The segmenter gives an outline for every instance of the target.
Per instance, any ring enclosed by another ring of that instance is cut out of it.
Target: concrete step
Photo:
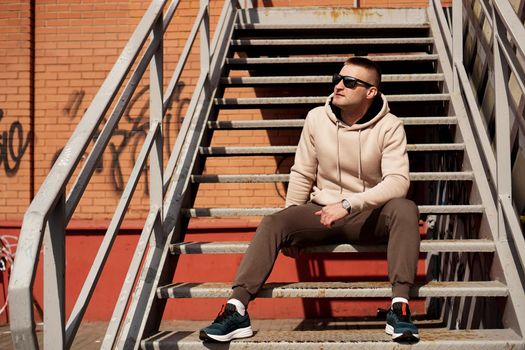
[[[271,283],[265,284],[257,295],[258,298],[386,298],[391,297],[392,289],[390,282],[298,282],[296,283]],[[424,283],[416,283],[409,293],[411,297],[504,297],[508,296],[508,290],[505,284],[498,281],[485,281],[459,282],[455,281],[445,282],[431,281]],[[157,289],[157,297],[162,299],[173,298],[229,298],[231,294],[231,283],[174,283]]]
[[[434,43],[434,39],[427,37],[416,37],[412,38],[355,38],[351,39],[347,38],[343,39],[234,39],[230,43],[231,47],[242,46],[316,46],[367,45],[429,45]]]
[[[256,120],[234,121],[209,121],[207,126],[211,129],[216,130],[236,130],[261,129],[284,128],[302,128],[304,124],[304,119],[273,119],[271,120]],[[457,124],[457,117],[453,116],[448,117],[442,116],[440,117],[400,117],[405,126],[414,125],[453,125]]]
[[[317,75],[315,76],[272,76],[250,77],[223,77],[220,81],[222,85],[235,87],[236,86],[272,85],[283,84],[297,84],[332,83],[332,76]],[[444,74],[436,73],[431,74],[388,74],[382,75],[382,83],[387,83],[398,82],[402,83],[411,82],[435,82],[444,81]]]
[[[270,215],[283,209],[284,208],[274,208],[199,208],[183,209],[182,212],[185,217],[210,217],[255,216],[263,216]],[[481,205],[419,205],[418,207],[420,214],[480,214],[484,212],[484,207]]]
[[[254,337],[236,340],[226,344],[204,343],[198,339],[199,331],[163,331],[141,342],[141,348],[145,350],[174,349],[188,350],[199,349],[288,349],[295,350],[342,349],[391,350],[398,349],[417,349],[440,350],[446,349],[467,350],[477,349],[483,350],[520,349],[524,346],[524,340],[511,329],[459,330],[452,330],[440,328],[420,328],[420,341],[413,345],[403,345],[392,341],[390,336],[384,333],[382,325],[377,328],[367,329],[348,329],[298,330],[259,330],[254,327],[255,332]]]
[[[194,183],[264,183],[285,182],[289,182],[289,174],[244,174],[222,175],[206,174],[208,175],[192,175],[190,180]],[[473,181],[473,172],[412,172],[410,175],[410,181]]]
[[[256,108],[262,106],[271,107],[275,107],[297,105],[323,105],[326,101],[326,96],[300,96],[298,97],[275,97],[253,98],[216,98],[214,101],[216,106],[222,108]],[[401,94],[399,95],[386,95],[388,102],[418,102],[441,101],[445,102],[450,100],[450,94]]]
[[[226,64],[235,69],[240,66],[259,65],[272,65],[295,64],[315,64],[332,63],[343,64],[349,56],[314,56],[310,57],[270,57],[236,58],[226,58]],[[439,56],[435,54],[409,54],[405,55],[376,55],[368,56],[366,57],[378,63],[387,62],[412,61],[437,61]]]
[[[201,155],[210,156],[245,156],[268,155],[293,154],[296,152],[297,146],[228,146],[224,147],[200,147],[199,151]],[[406,149],[410,152],[428,152],[451,151],[460,151],[464,150],[465,146],[463,143],[442,143],[438,144],[408,144]]]
[[[485,239],[467,239],[463,240],[421,240],[420,252],[495,252],[495,245],[493,241]],[[240,242],[184,242],[171,245],[170,248],[171,253],[175,255],[186,254],[244,254],[250,242],[246,241]],[[330,245],[311,247],[302,249],[304,253],[337,253],[378,252],[386,252],[386,245],[377,245],[340,244],[336,245]]]

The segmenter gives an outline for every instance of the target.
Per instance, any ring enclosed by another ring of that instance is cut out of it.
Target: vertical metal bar
[[[153,228],[153,232],[157,241],[162,241],[164,236],[163,231],[163,201],[164,197],[163,174],[163,133],[162,122],[164,110],[163,97],[163,21],[161,15],[154,26],[152,32],[153,40],[158,39],[159,43],[158,48],[154,55],[150,65],[150,126],[159,125],[159,130],[154,139],[153,148],[150,157],[150,212],[158,212]],[[152,316],[159,320],[162,318],[162,311]],[[137,349],[141,339],[137,339],[137,343],[133,346]],[[132,277],[135,281],[136,275]],[[137,247],[137,251],[142,248]],[[129,348],[125,344],[124,348]]]
[[[258,0],[244,0],[240,5],[242,6],[240,7],[244,9],[255,8],[256,6],[256,1]],[[264,8],[264,3],[263,6]]]
[[[44,349],[65,349],[65,227],[66,223],[65,218],[65,192],[63,191],[58,200],[55,207],[51,212],[48,220],[44,236]]]
[[[209,0],[200,0],[200,9],[206,11],[201,21],[200,28],[200,62],[201,74],[206,73],[207,77],[209,74],[211,57],[210,56],[210,47],[209,24]]]
[[[453,0],[452,7],[453,5],[452,12],[453,48],[452,49],[453,57],[453,61],[458,64],[463,64],[463,16],[462,11],[463,9],[461,0]],[[456,64],[453,64],[453,91],[456,92],[460,91],[459,75],[458,77]]]
[[[164,109],[163,104],[163,17],[159,16],[153,28],[153,40],[158,40],[159,44],[150,64],[150,127],[159,124],[160,128],[160,132],[156,133],[153,149],[150,156],[150,208],[154,207],[159,208],[161,214],[160,217],[163,217],[162,213],[163,193],[163,133],[162,122]]]
[[[512,184],[511,175],[511,161],[510,156],[511,152],[510,141],[510,112],[508,100],[508,90],[507,80],[509,77],[509,70],[507,62],[502,60],[499,43],[498,39],[499,35],[506,35],[506,31],[494,7],[492,11],[493,21],[493,52],[494,61],[495,102],[496,143],[497,192],[498,196],[498,201],[497,205],[498,211],[498,240],[506,240],[505,221],[502,210],[501,198],[507,198],[511,199]]]

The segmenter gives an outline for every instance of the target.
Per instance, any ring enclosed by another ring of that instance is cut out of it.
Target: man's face
[[[377,88],[375,87],[366,86],[359,82],[354,88],[346,88],[342,80],[334,86],[334,95],[332,101],[334,105],[342,110],[351,109],[367,104],[377,95]],[[343,76],[351,76],[366,82],[372,83],[374,76],[372,72],[362,67],[353,65],[344,65],[339,74]]]

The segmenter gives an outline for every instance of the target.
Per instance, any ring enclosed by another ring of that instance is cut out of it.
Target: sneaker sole
[[[415,334],[409,331],[406,331],[402,333],[395,333],[393,327],[387,324],[385,328],[385,332],[389,335],[391,335],[393,340],[400,341],[404,341],[419,340],[420,338],[418,333]]]
[[[206,341],[227,342],[232,341],[230,340],[251,337],[253,333],[251,326],[250,327],[242,328],[237,329],[227,334],[223,335],[215,335],[209,334],[201,330],[199,336],[200,340]]]

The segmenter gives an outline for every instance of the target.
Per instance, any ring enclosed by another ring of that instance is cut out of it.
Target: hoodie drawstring
[[[358,179],[362,181],[363,187],[362,191],[364,192],[366,187],[365,186],[365,182],[361,177],[362,171],[361,152],[361,129],[359,129],[358,134]]]
[[[336,123],[337,128],[336,133],[337,161],[337,166],[338,182],[340,186],[340,194],[344,193],[343,192],[343,189],[341,181],[341,177],[340,158],[339,137],[340,122],[338,120]]]

